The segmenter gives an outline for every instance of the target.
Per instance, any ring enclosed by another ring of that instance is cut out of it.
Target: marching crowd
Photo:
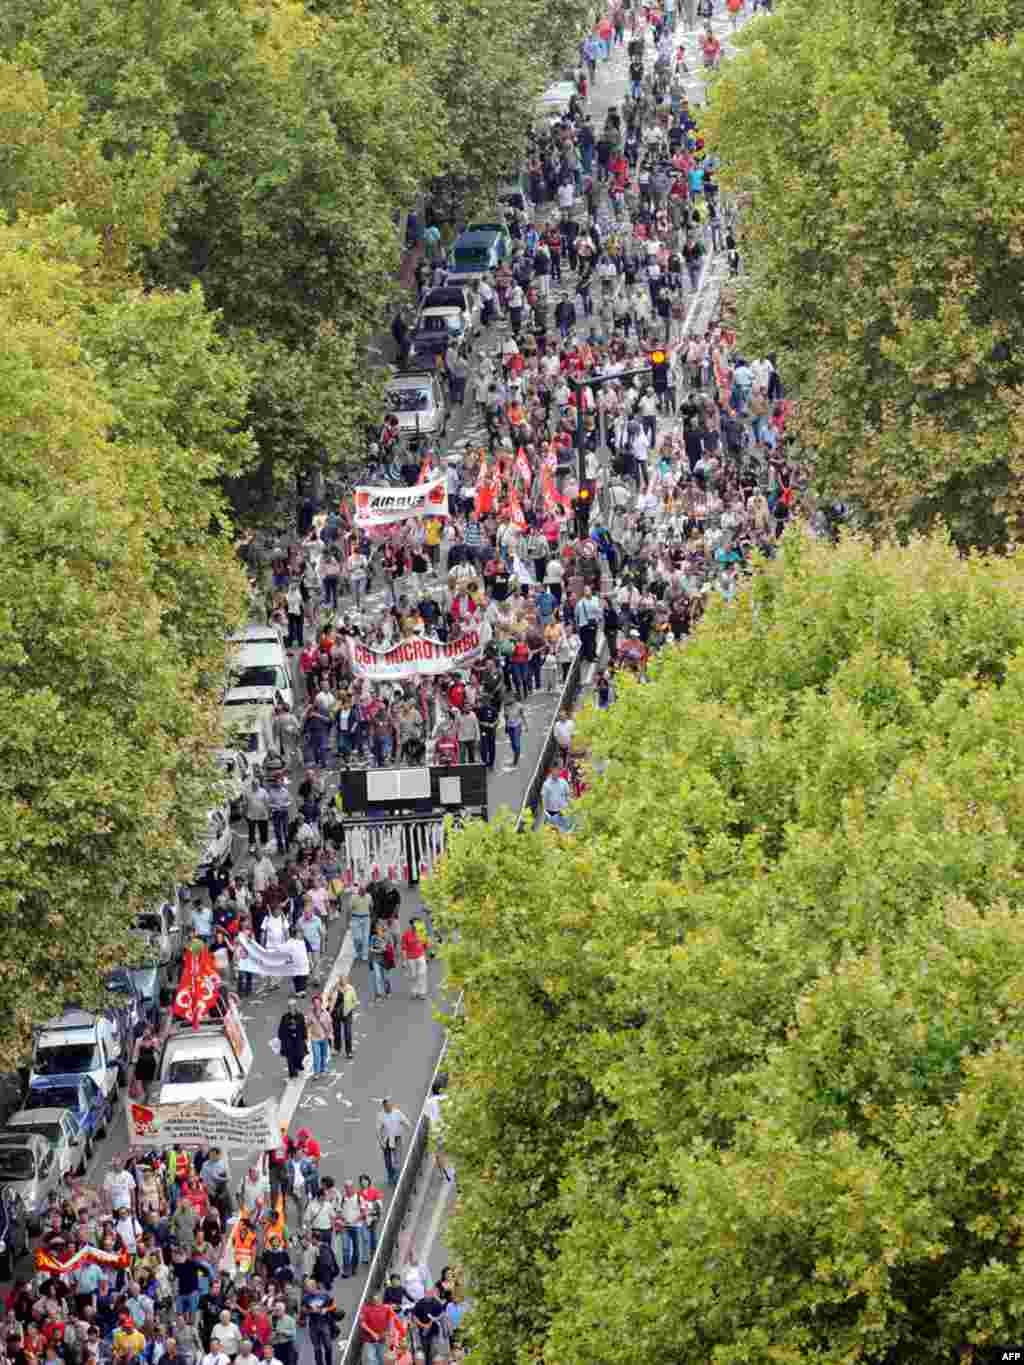
[[[557,692],[577,656],[594,661],[596,700],[609,705],[618,667],[644,675],[651,653],[686,640],[713,593],[730,601],[754,554],[772,555],[789,518],[797,514],[828,536],[834,511],[815,504],[806,466],[786,429],[791,411],[772,358],[743,355],[725,314],[699,322],[705,271],[724,261],[726,276],[741,270],[738,218],[719,193],[717,159],[702,135],[700,111],[686,96],[687,61],[671,8],[615,6],[585,45],[570,109],[536,136],[527,170],[529,206],[510,209],[511,257],[480,286],[483,324],[505,322],[500,346],[478,357],[470,384],[463,352],[450,349],[442,368],[453,402],[473,405],[483,436],[452,457],[420,445],[421,476],[445,472],[451,516],[413,519],[378,532],[359,531],[345,507],[304,507],[299,538],[272,560],[265,609],[296,651],[305,689],[300,705],[275,705],[275,739],[287,762],[309,764],[285,802],[259,782],[244,797],[253,862],[248,883],[211,872],[210,907],[194,906],[195,932],[210,944],[226,982],[248,995],[254,981],[233,973],[233,946],[241,929],[268,947],[298,935],[309,952],[313,981],[341,884],[330,839],[341,813],[325,796],[322,770],[334,752],[340,764],[496,762],[503,731],[508,768],[518,765],[534,695]],[[308,1338],[317,1365],[329,1365],[340,1330],[331,1287],[372,1255],[385,1198],[369,1173],[340,1186],[321,1172],[319,1144],[304,1128],[236,1182],[217,1150],[116,1163],[96,1195],[72,1184],[45,1229],[41,1270],[7,1294],[0,1357],[18,1365],[179,1360],[185,1365],[297,1365],[299,1344]],[[461,1286],[445,1271],[435,1285],[411,1247],[400,1272],[353,1322],[368,1365],[421,1354],[427,1365],[460,1357]],[[395,888],[383,883],[355,891],[352,908],[357,957],[370,963],[374,1001],[386,1000],[399,962],[422,989],[429,939],[422,923],[398,924]],[[331,997],[307,994],[303,978],[282,1019],[277,1039],[291,1075],[312,1051],[314,1075],[324,1075],[329,1048],[351,1053],[356,991],[345,977]],[[454,642],[473,627],[486,642],[472,664],[451,674],[377,683],[360,676],[348,644],[353,638],[378,649],[419,636]],[[546,817],[562,829],[579,780],[572,763],[572,717],[561,715],[558,763],[541,791]],[[592,82],[619,45],[627,48],[629,95],[600,118],[592,112]],[[405,1116],[386,1103],[377,1119],[386,1179],[394,1184]],[[697,45],[706,66],[718,63],[721,48],[709,27]],[[443,263],[422,270],[422,287],[443,279]],[[282,863],[270,858],[271,826]]]
[[[217,1147],[188,1152],[180,1148],[114,1160],[99,1190],[68,1180],[63,1200],[54,1202],[39,1246],[36,1277],[16,1280],[5,1297],[0,1358],[14,1365],[161,1362],[201,1365],[297,1365],[306,1340],[316,1365],[330,1365],[342,1326],[332,1287],[370,1262],[385,1197],[368,1173],[340,1184],[320,1172],[320,1145],[307,1128],[293,1136],[283,1127],[280,1146],[237,1180]],[[464,1298],[456,1273],[445,1268],[435,1282],[411,1245],[383,1293],[372,1298],[351,1328],[372,1344],[367,1359],[412,1359],[413,1349],[434,1360],[462,1358],[457,1336]],[[405,1116],[385,1099],[376,1120],[391,1183]]]
[[[480,286],[483,323],[505,322],[501,344],[477,356],[468,386],[466,355],[454,339],[442,367],[454,403],[474,405],[484,438],[444,460],[424,442],[413,452],[423,477],[446,474],[451,515],[359,531],[345,505],[319,514],[308,507],[300,540],[275,560],[266,606],[299,653],[308,698],[301,716],[280,706],[276,722],[282,745],[320,765],[334,751],[342,764],[475,761],[494,766],[502,726],[508,743],[507,766],[518,764],[530,696],[539,689],[556,690],[579,650],[591,660],[602,632],[611,665],[642,669],[653,650],[686,638],[713,593],[730,600],[754,553],[770,555],[789,518],[798,513],[827,536],[834,511],[817,506],[808,488],[809,472],[786,431],[790,407],[771,356],[744,356],[724,315],[697,326],[704,274],[720,256],[739,269],[736,215],[718,192],[718,161],[702,136],[700,112],[685,95],[686,56],[670,17],[653,6],[611,13],[608,39],[589,38],[569,111],[536,136],[528,169],[528,206],[508,208],[512,253]],[[376,683],[359,676],[348,649],[353,638],[380,650],[420,635],[447,643],[482,625],[490,639],[481,657],[455,674]],[[630,94],[599,121],[589,111],[589,81],[618,41],[628,47]],[[421,264],[421,289],[444,281],[444,263]],[[386,599],[375,607],[366,600],[376,589]]]

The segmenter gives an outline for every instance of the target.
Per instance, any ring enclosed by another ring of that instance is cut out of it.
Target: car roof
[[[40,1134],[31,1131],[19,1132],[12,1132],[8,1129],[0,1130],[0,1146],[37,1147],[41,1145],[48,1146],[47,1140]]]
[[[231,1052],[230,1044],[225,1035],[221,1034],[203,1036],[190,1033],[169,1037],[165,1045],[170,1056],[199,1057],[215,1056]]]
[[[250,624],[244,628],[228,637],[230,643],[263,642],[261,641],[280,643],[280,635],[274,626]]]
[[[425,381],[431,381],[436,377],[434,372],[427,371],[421,372],[404,372],[393,377],[388,383],[390,389],[403,388],[422,387]]]
[[[470,298],[473,292],[468,285],[457,285],[453,286],[439,286],[431,289],[424,297],[422,304],[423,309],[450,305],[461,308],[466,300]]]
[[[467,229],[453,242],[453,248],[457,248],[461,244],[476,245],[489,244],[495,234],[496,229]]]
[[[28,1110],[23,1110],[9,1119],[6,1128],[23,1127],[31,1130],[34,1124],[42,1122],[59,1122],[64,1115],[74,1118],[74,1114],[72,1110],[66,1107],[50,1107]],[[0,1128],[0,1135],[5,1131]]]

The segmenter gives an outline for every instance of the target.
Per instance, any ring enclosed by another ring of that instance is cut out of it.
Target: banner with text
[[[236,971],[254,975],[270,977],[302,977],[310,975],[310,964],[307,947],[304,941],[294,938],[288,940],[283,944],[269,948],[264,948],[246,935],[240,932],[236,945]]]
[[[280,1131],[276,1098],[249,1108],[237,1108],[202,1099],[177,1104],[146,1104],[128,1099],[126,1103],[130,1147],[138,1149],[166,1149],[177,1143],[187,1148],[202,1145],[219,1147],[224,1152],[244,1153],[273,1148],[280,1143]]]
[[[485,622],[470,630],[459,639],[446,643],[428,636],[416,636],[383,650],[377,650],[354,639],[350,642],[353,671],[356,676],[373,681],[386,681],[415,675],[430,676],[465,668],[482,654],[491,634],[489,625]]]
[[[449,515],[447,483],[446,474],[420,483],[412,487],[389,487],[359,486],[354,490],[355,526],[362,528],[373,527],[411,518],[435,516],[444,517]]]

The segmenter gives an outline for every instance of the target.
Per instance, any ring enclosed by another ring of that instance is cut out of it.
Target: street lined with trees
[[[364,457],[367,424],[379,422],[382,379],[366,355],[396,289],[400,220],[426,182],[442,172],[466,178],[484,196],[519,159],[530,107],[559,52],[572,50],[583,8],[530,3],[514,27],[501,6],[420,1],[357,7],[276,2],[31,0],[0,13],[0,317],[5,335],[0,407],[5,493],[0,517],[3,667],[0,1013],[0,1067],[23,1061],[33,1025],[73,1000],[94,1002],[110,967],[123,962],[134,915],[192,873],[208,812],[218,801],[226,636],[247,618],[249,588],[235,551],[237,520],[270,519],[299,476]],[[500,117],[499,88],[515,91],[515,109]],[[486,92],[496,114],[492,124],[476,117]]]
[[[617,703],[580,724],[602,774],[575,808],[576,834],[516,833],[511,823],[476,826],[459,836],[429,893],[454,989],[465,991],[465,1019],[454,1023],[445,1145],[459,1173],[459,1209],[449,1239],[471,1273],[481,1357],[584,1361],[789,1359],[899,1361],[942,1359],[958,1344],[1019,1336],[1020,1085],[1024,1048],[1017,997],[1024,958],[1020,890],[1024,568],[1014,560],[964,560],[940,538],[877,550],[851,539],[834,548],[794,531],[733,605],[715,601],[687,647],[664,650],[648,684],[621,679]]]

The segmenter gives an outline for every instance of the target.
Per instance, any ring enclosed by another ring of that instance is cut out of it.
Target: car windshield
[[[100,1064],[97,1047],[92,1043],[40,1047],[35,1056],[34,1069],[40,1075],[59,1075],[84,1073],[98,1068]]]
[[[287,688],[289,684],[283,669],[270,665],[248,666],[239,670],[233,675],[232,686],[238,688],[273,688],[278,689]]]
[[[15,1180],[25,1180],[33,1178],[35,1174],[35,1164],[33,1154],[27,1147],[10,1147],[0,1144],[0,1179]]]
[[[426,332],[444,332],[451,326],[457,323],[457,319],[444,316],[445,315],[434,315],[430,316],[424,316],[421,320],[421,326],[420,330]]]
[[[168,1084],[194,1084],[210,1081],[219,1082],[231,1079],[224,1058],[220,1056],[171,1060],[165,1080]]]
[[[487,246],[466,246],[453,249],[453,264],[456,271],[463,269],[475,269],[488,266],[491,252]]]
[[[427,412],[430,407],[430,391],[426,388],[404,388],[391,391],[388,396],[389,405],[393,411],[402,413]]]
[[[47,1139],[50,1144],[56,1146],[61,1139],[62,1133],[61,1125],[57,1123],[35,1123],[31,1125],[31,1131],[40,1135]]]
[[[25,1100],[24,1108],[28,1110],[46,1108],[68,1108],[77,1113],[79,1106],[79,1098],[78,1091],[72,1087],[55,1087],[42,1090],[30,1090]]]

